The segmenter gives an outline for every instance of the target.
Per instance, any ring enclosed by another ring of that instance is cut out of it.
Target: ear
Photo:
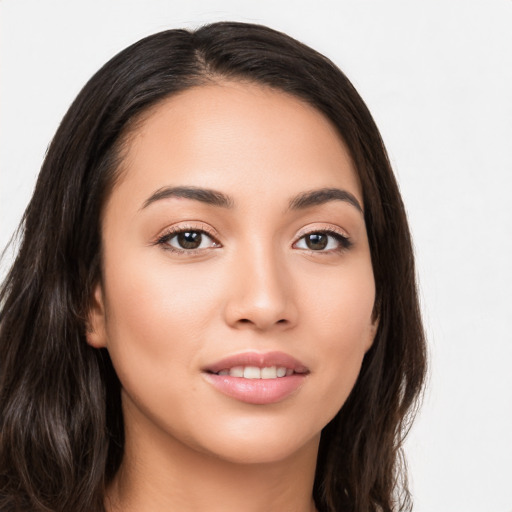
[[[88,344],[95,348],[105,348],[107,345],[106,324],[105,304],[103,291],[100,282],[95,287],[89,308],[86,327],[86,339]]]
[[[371,322],[368,329],[368,337],[366,343],[365,349],[365,353],[370,349],[373,344],[378,329],[380,318],[380,317],[377,313],[376,315],[372,314]]]

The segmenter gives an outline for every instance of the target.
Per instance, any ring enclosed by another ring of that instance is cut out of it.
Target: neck
[[[121,467],[107,493],[106,506],[108,512],[139,512],[147,510],[154,512],[197,512],[207,510],[211,512],[260,512],[264,510],[268,512],[315,512],[312,496],[318,446],[318,438],[313,440],[286,459],[261,463],[241,463],[224,460],[216,456],[195,450],[165,433],[146,430],[137,425],[125,426],[125,451]]]

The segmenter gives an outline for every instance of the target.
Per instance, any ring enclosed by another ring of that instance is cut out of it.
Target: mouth
[[[271,366],[262,368],[255,366],[235,366],[235,367],[223,369],[215,374],[218,375],[227,375],[234,377],[249,379],[270,379],[281,378],[292,375],[295,373],[294,369],[281,366]]]
[[[297,391],[304,383],[306,376],[310,373],[308,368],[296,359],[286,354],[279,352],[259,353],[251,352],[231,356],[215,363],[203,369],[203,374],[206,380],[218,391],[224,395],[239,401],[251,404],[270,404],[282,401]]]

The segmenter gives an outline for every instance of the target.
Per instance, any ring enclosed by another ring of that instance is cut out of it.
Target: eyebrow
[[[292,199],[289,204],[289,209],[292,210],[305,209],[314,206],[320,205],[332,201],[338,200],[347,202],[356,208],[360,213],[364,213],[361,205],[354,195],[348,191],[336,188],[323,188],[302,193],[293,198]]]
[[[234,205],[234,201],[230,196],[218,191],[191,186],[180,186],[176,187],[163,187],[154,192],[144,203],[142,209],[147,207],[157,201],[173,197],[178,198],[192,199],[213,206],[225,208],[232,208]],[[323,188],[301,193],[289,200],[288,210],[300,210],[315,206],[324,204],[331,201],[344,201],[355,207],[360,213],[364,213],[362,208],[359,202],[353,194],[345,190],[336,188]]]
[[[159,189],[150,196],[144,203],[142,210],[157,201],[173,197],[180,198],[190,199],[214,206],[226,208],[232,208],[234,204],[233,200],[228,196],[220,192],[208,189],[190,186],[180,186],[178,187],[164,187]]]

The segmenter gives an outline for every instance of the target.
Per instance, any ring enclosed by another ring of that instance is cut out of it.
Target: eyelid
[[[329,232],[337,234],[347,239],[351,239],[349,235],[345,230],[338,226],[333,224],[327,223],[321,223],[317,224],[309,224],[299,230],[296,236],[296,240],[308,234],[319,232]]]

